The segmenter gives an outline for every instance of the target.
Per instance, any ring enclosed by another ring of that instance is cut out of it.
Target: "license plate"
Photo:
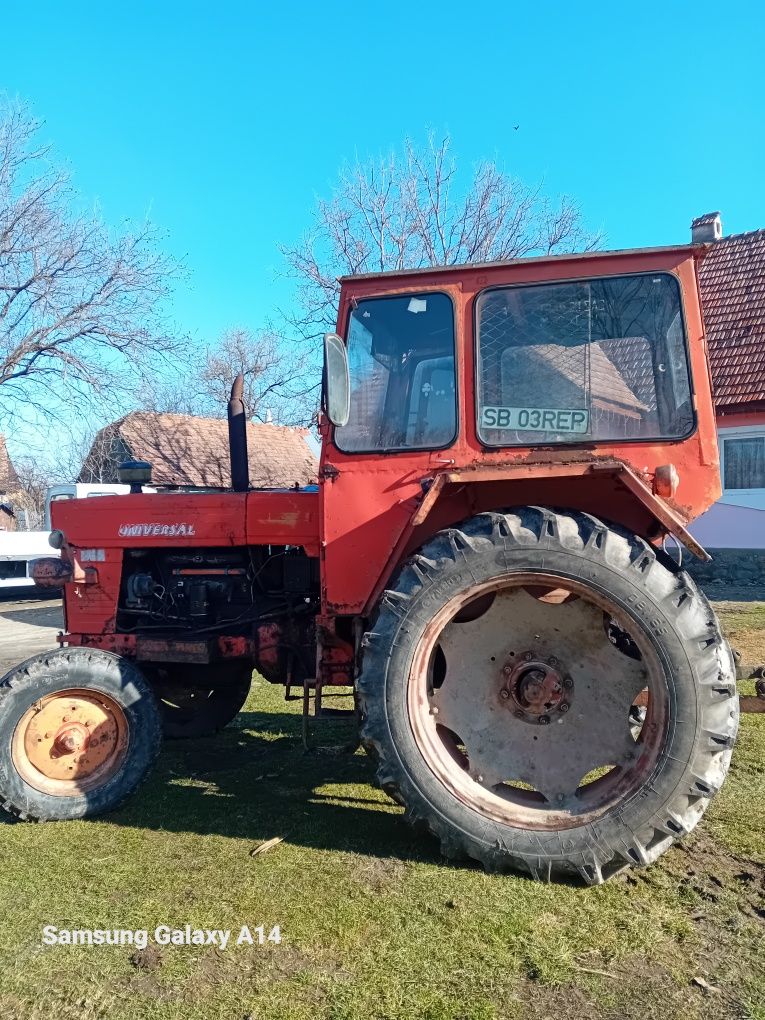
[[[575,409],[520,407],[483,407],[481,414],[481,427],[487,429],[503,429],[521,431],[541,431],[586,434],[589,430],[589,412],[584,409]]]

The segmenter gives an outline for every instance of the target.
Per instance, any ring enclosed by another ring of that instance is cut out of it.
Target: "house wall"
[[[694,560],[686,561],[686,565],[695,578],[704,585],[717,584],[765,588],[765,486],[745,488],[726,486],[726,440],[745,439],[762,439],[765,454],[765,411],[719,415],[717,421],[723,494],[719,501],[689,527],[690,532],[713,556],[712,562],[703,564]]]
[[[727,442],[742,439],[761,440],[765,459],[765,410],[751,413],[719,415],[717,419],[721,477],[723,485],[721,500],[689,527],[691,532],[704,545],[711,548],[765,548],[765,487],[762,483],[765,479],[758,479],[760,484],[747,487],[731,484],[730,472],[726,472],[726,458]]]
[[[765,452],[765,412],[754,412],[756,413],[720,415],[717,419],[721,474],[723,481],[723,495],[720,502],[729,506],[749,507],[765,511],[765,485],[745,489],[737,488],[726,488],[726,473],[725,469],[726,449],[726,439],[731,440],[744,438],[761,440]]]

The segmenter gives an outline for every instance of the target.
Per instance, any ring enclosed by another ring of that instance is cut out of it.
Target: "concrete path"
[[[0,598],[0,677],[21,661],[40,652],[57,648],[56,635],[63,627],[63,617],[61,600],[11,597]]]

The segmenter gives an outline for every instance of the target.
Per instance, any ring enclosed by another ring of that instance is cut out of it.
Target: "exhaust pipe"
[[[243,374],[238,374],[234,381],[228,405],[228,416],[229,446],[232,488],[235,492],[246,492],[249,488],[249,471],[246,428],[247,421],[243,397]]]

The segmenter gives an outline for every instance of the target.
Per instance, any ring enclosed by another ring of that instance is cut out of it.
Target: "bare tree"
[[[19,510],[25,511],[26,522],[29,530],[42,529],[44,524],[46,493],[48,488],[55,480],[49,467],[38,459],[29,455],[15,459],[14,465],[19,487],[12,495],[12,503],[18,515]]]
[[[407,139],[403,153],[346,167],[341,173],[332,198],[318,200],[314,227],[298,244],[281,248],[292,274],[297,280],[301,314],[290,318],[307,339],[334,328],[339,290],[338,275],[487,261],[593,249],[601,238],[585,230],[578,207],[565,195],[553,201],[542,193],[541,186],[529,186],[507,175],[494,161],[479,162],[463,184],[448,136],[440,140],[431,134],[422,150]]]
[[[184,366],[170,378],[165,375],[146,381],[138,392],[138,404],[147,410],[218,417],[225,416],[233,378],[241,371],[245,382],[245,404],[249,416],[263,422],[270,421],[281,424],[309,425],[314,415],[315,392],[318,380],[314,366],[308,364],[308,353],[292,344],[271,327],[256,331],[240,327],[226,330],[213,345],[187,358]]]
[[[290,345],[288,340],[269,328],[256,333],[240,328],[230,330],[223,334],[216,346],[206,352],[201,371],[201,381],[209,406],[225,414],[233,374],[243,373],[245,386],[244,401],[249,415],[262,422],[271,421],[282,424],[309,425],[315,411],[311,396],[316,389],[317,379],[313,376],[305,353]]]
[[[38,142],[40,124],[21,105],[7,102],[0,104],[0,416],[12,421],[14,417],[65,416],[69,407],[94,395],[126,390],[143,366],[175,347],[175,338],[160,312],[171,280],[178,269],[177,263],[157,250],[155,233],[149,225],[112,235],[95,212],[83,211],[63,171],[50,162],[50,148]]]

